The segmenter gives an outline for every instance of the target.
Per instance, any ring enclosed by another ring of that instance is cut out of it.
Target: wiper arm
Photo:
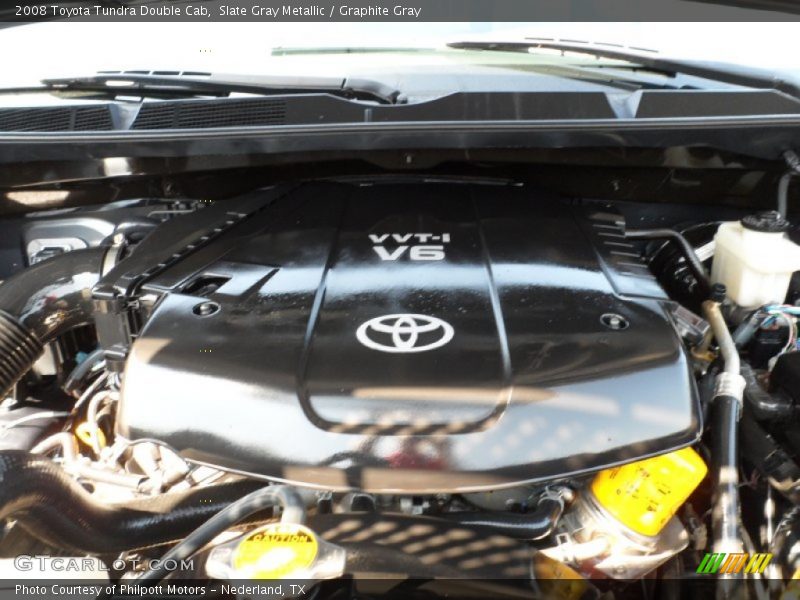
[[[774,89],[800,99],[800,85],[796,82],[777,77],[771,72],[767,70],[711,61],[678,60],[654,56],[646,50],[638,51],[613,44],[594,44],[574,41],[546,40],[535,38],[527,38],[522,42],[499,42],[465,41],[447,44],[451,48],[527,53],[538,48],[569,52],[581,53],[600,58],[625,61],[642,67],[668,75],[682,74],[739,86],[764,89]]]
[[[325,93],[349,99],[377,102],[381,104],[395,104],[400,92],[378,81],[354,78],[215,75],[201,73],[183,74],[163,74],[147,72],[101,72],[93,76],[49,79],[42,80],[42,87],[0,89],[0,93],[65,92],[82,92],[95,93],[104,97],[135,96],[165,98],[203,96],[225,97],[233,93],[241,93],[261,95]]]

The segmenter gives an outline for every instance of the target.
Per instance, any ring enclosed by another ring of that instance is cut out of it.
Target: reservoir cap
[[[781,215],[778,211],[763,211],[761,212],[745,216],[741,221],[743,227],[749,230],[766,233],[779,233],[786,232],[790,227],[790,223],[785,219]]]
[[[293,523],[270,523],[249,532],[229,542],[219,545],[212,550],[206,563],[206,572],[212,578],[233,580],[306,580],[315,581],[342,576],[346,557],[344,550],[319,538],[315,532],[305,525]]]

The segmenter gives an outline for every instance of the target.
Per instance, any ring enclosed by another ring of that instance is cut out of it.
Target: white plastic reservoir
[[[767,304],[779,304],[784,303],[793,271],[800,270],[800,246],[792,242],[785,234],[790,225],[775,210],[746,217],[740,221],[721,223],[715,236],[715,249],[711,275],[713,283],[722,283],[726,286],[728,297],[740,306],[752,308]]]

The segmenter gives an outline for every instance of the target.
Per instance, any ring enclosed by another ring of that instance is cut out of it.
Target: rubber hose
[[[31,331],[26,328],[13,316],[0,310],[0,399],[4,398],[11,389],[30,368],[42,354],[44,350],[43,344]]]
[[[564,510],[564,500],[548,496],[541,499],[533,512],[527,513],[448,513],[443,517],[467,526],[487,527],[499,534],[517,539],[536,540],[544,538],[551,534]]]
[[[750,365],[746,363],[742,363],[739,369],[745,381],[745,398],[756,419],[760,421],[776,421],[791,418],[795,412],[791,402],[775,396],[763,388],[759,383],[755,373]]]
[[[264,509],[278,505],[283,506],[282,522],[297,523],[305,521],[305,506],[300,496],[289,486],[276,485],[262,488],[251,493],[225,508],[199,527],[162,557],[159,566],[151,569],[135,580],[139,582],[155,582],[161,580],[169,573],[167,565],[174,561],[179,562],[188,558],[225,531],[251,515]]]
[[[668,239],[674,241],[677,245],[694,277],[700,289],[700,293],[703,298],[709,298],[711,293],[711,283],[708,275],[702,263],[689,242],[680,232],[666,228],[661,229],[637,230],[625,230],[625,237],[631,239]]]
[[[27,531],[50,545],[83,554],[112,554],[166,543],[181,539],[247,493],[252,491],[255,484],[251,481],[197,488],[186,494],[168,494],[127,505],[111,505],[98,502],[57,464],[47,458],[16,450],[0,451],[0,521],[13,518]]]
[[[717,478],[716,500],[712,512],[712,521],[715,534],[715,544],[719,543],[721,547],[741,539],[739,532],[740,510],[738,473],[739,429],[739,399],[729,395],[719,395],[714,398],[712,405],[712,454],[715,463]],[[719,547],[715,546],[715,552]]]
[[[45,260],[18,273],[6,280],[0,287],[0,384],[0,398],[4,397],[42,354],[45,345],[70,329],[93,322],[94,307],[91,290],[98,280],[106,248],[100,247],[73,251]]]

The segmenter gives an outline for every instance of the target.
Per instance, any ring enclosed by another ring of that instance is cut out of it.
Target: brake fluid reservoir
[[[704,478],[707,468],[700,456],[690,447],[667,454],[605,470],[596,475],[591,485],[591,491],[597,503],[616,520],[636,533],[647,536],[656,536],[668,522]]]
[[[726,286],[728,295],[737,305],[750,308],[770,304],[782,304],[786,297],[792,273],[800,269],[800,247],[785,236],[790,224],[775,211],[768,211],[746,217],[739,221],[721,223],[715,236],[715,248],[711,275],[713,283],[722,283]]]

